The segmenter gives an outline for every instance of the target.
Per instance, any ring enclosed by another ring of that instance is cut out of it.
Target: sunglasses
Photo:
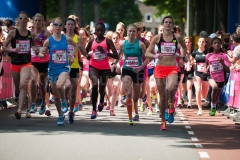
[[[53,23],[53,26],[55,26],[58,27],[56,26],[62,27],[64,25],[62,24]]]
[[[29,18],[24,17],[26,18],[20,17],[17,18],[20,20],[27,20]]]

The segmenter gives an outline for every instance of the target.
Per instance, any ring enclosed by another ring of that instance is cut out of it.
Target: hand
[[[87,54],[86,58],[89,60],[93,57],[92,56],[91,54]]]
[[[37,56],[40,58],[43,58],[44,56],[45,55],[40,52]]]
[[[219,62],[222,64],[224,64],[224,62],[222,58],[220,57],[218,57]]]
[[[137,73],[142,70],[142,67],[140,65],[139,67],[133,68],[133,70],[136,74]]]
[[[116,67],[116,65],[114,63],[113,66],[112,64],[110,68],[111,70],[112,73]]]
[[[155,59],[162,59],[163,55],[161,53],[157,53],[155,56]]]
[[[20,50],[20,48],[15,48],[15,53],[18,53]]]
[[[106,53],[106,52],[103,48],[102,46],[98,46],[97,49],[102,53]]]
[[[119,67],[116,68],[116,72],[119,76],[121,73],[121,68]]]
[[[74,57],[71,57],[69,60],[69,64],[71,65],[74,61]]]
[[[34,52],[37,56],[39,53],[39,49],[37,47],[34,51]]]

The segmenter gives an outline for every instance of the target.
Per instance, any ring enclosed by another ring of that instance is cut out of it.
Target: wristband
[[[15,52],[16,49],[14,48],[12,48],[12,52]]]
[[[75,57],[71,54],[67,55],[70,57],[68,58],[73,58]]]

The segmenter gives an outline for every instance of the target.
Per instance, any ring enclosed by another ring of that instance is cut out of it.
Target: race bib
[[[52,63],[55,63],[62,64],[66,63],[67,60],[66,59],[67,51],[65,50],[56,50],[52,51]]]
[[[73,54],[74,48],[74,46],[72,45],[68,45],[68,55],[71,54]]]
[[[133,68],[138,67],[138,60],[139,62],[138,57],[126,57],[125,59],[126,63],[126,67]]]
[[[105,60],[106,58],[106,54],[104,53],[99,52],[101,51],[95,50],[94,53],[94,60],[99,61]]]
[[[165,56],[174,56],[176,52],[176,47],[175,43],[169,42],[161,42],[161,53]]]
[[[30,53],[30,40],[16,40],[16,48],[20,48],[20,52],[19,50],[18,54],[26,54]]]
[[[204,63],[197,63],[197,71],[200,72],[205,72],[206,64]]]
[[[223,71],[223,67],[221,63],[218,61],[214,61],[216,62],[212,62],[210,65],[210,72],[213,73],[219,72]]]

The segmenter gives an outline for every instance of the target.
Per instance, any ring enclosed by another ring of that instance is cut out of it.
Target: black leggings
[[[100,103],[103,103],[104,101],[105,94],[105,90],[110,73],[110,69],[106,70],[100,70],[91,66],[89,68],[89,78],[91,79],[92,83],[92,100],[92,104],[93,110],[97,111],[96,110],[96,108],[98,96],[98,87],[99,89],[100,99]]]

